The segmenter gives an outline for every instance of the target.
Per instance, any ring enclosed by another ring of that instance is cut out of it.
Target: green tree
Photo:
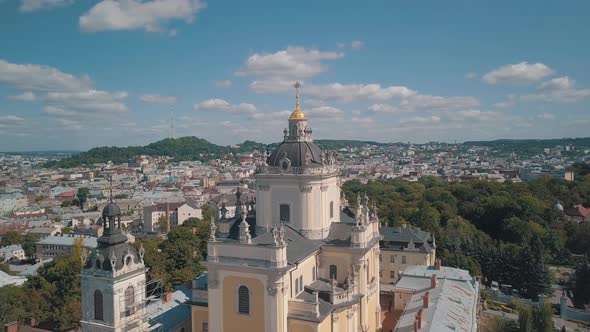
[[[36,242],[39,241],[40,237],[38,234],[32,234],[30,233],[22,237],[21,245],[25,253],[26,257],[31,258],[35,256],[36,252]]]
[[[86,203],[90,195],[90,191],[89,188],[84,187],[77,189],[77,195],[76,195],[79,201],[79,205],[82,210],[85,203]]]
[[[576,307],[583,308],[584,304],[590,303],[590,264],[586,261],[577,265],[574,277],[575,282],[575,286],[573,290],[574,300]]]
[[[27,316],[27,312],[24,303],[26,300],[26,295],[20,287],[12,285],[8,285],[0,288],[0,299],[2,299],[0,302],[0,326],[3,326],[8,323],[15,321],[23,321]]]
[[[544,263],[544,250],[541,242],[538,237],[534,237],[530,242],[530,244],[524,247],[521,256],[521,261],[522,285],[529,297],[536,300],[540,294],[548,293],[551,289],[551,281],[549,272]]]
[[[207,221],[212,221],[214,220],[213,216],[215,211],[210,207],[207,205],[203,205],[202,208],[202,220]]]
[[[554,332],[553,315],[553,311],[550,303],[545,303],[542,305],[535,305],[533,309],[533,313],[534,331],[537,332]]]
[[[158,218],[156,230],[160,233],[164,234],[167,232],[168,224],[167,218],[165,216],[161,216]]]
[[[20,244],[21,238],[20,234],[15,231],[8,231],[3,235],[0,243],[0,247],[2,247],[16,244]]]
[[[533,332],[534,328],[533,315],[531,307],[529,305],[525,305],[520,308],[519,309],[519,315],[518,319],[519,327],[519,332]]]
[[[0,271],[2,271],[8,274],[8,273],[12,272],[10,270],[10,266],[6,263],[0,262]]]
[[[61,230],[62,233],[65,234],[71,234],[73,233],[73,229],[70,227],[63,227]]]

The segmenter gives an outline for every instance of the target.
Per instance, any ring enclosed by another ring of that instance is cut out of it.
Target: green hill
[[[174,139],[169,138],[143,146],[115,147],[97,147],[73,156],[57,161],[51,161],[45,164],[46,167],[56,167],[67,168],[98,163],[104,163],[110,161],[114,163],[122,163],[127,162],[140,155],[159,156],[168,156],[178,160],[197,161],[207,161],[213,159],[219,158],[231,152],[239,152],[240,149],[236,150],[226,146],[220,146],[200,138],[191,136]]]
[[[221,158],[230,153],[237,153],[251,151],[256,149],[261,150],[267,149],[272,150],[278,143],[266,144],[248,140],[240,144],[235,148],[215,144],[201,138],[191,136],[173,139],[169,138],[143,146],[115,147],[97,147],[63,159],[47,162],[44,167],[51,167],[68,168],[99,163],[105,163],[111,160],[114,164],[128,162],[139,155],[158,156],[166,156],[174,158],[175,160],[198,161],[206,161]],[[317,140],[316,143],[324,149],[331,150],[337,149],[348,146],[361,146],[367,144],[384,144],[370,141],[338,140]]]

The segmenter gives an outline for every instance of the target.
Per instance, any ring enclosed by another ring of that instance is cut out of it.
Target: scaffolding
[[[146,282],[145,288],[131,294],[126,293],[121,296],[119,308],[121,308],[120,315],[123,327],[123,331],[130,332],[142,332],[146,331],[155,332],[163,332],[162,316],[163,310],[162,304],[163,302],[163,291],[161,279],[157,279]]]

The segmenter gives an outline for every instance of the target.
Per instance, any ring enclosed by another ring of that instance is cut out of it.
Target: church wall
[[[291,279],[290,284],[291,293],[290,298],[298,296],[295,292],[295,283],[301,275],[303,278],[303,285],[309,285],[314,281],[313,276],[313,269],[316,265],[316,256],[315,254],[308,257],[308,258],[297,265],[297,268],[290,272]]]
[[[208,323],[208,307],[193,305],[191,309],[191,313],[192,329],[191,331],[196,332],[204,332],[207,331],[203,329],[203,322]]]
[[[223,331],[265,331],[265,315],[266,311],[265,302],[265,289],[262,281],[258,279],[241,276],[225,276],[222,280],[223,300],[222,313],[217,312],[210,312],[211,315],[223,315]],[[242,285],[248,287],[250,294],[250,315],[238,314],[238,288]]]
[[[113,327],[108,331],[115,331],[115,327],[122,327],[128,322],[135,318],[139,313],[126,317],[122,317],[121,312],[125,310],[124,299],[125,290],[130,286],[134,287],[135,303],[142,301],[145,295],[145,275],[143,267],[136,275],[128,277],[124,279],[115,279],[86,276],[82,276],[81,280],[82,300],[82,326],[86,322],[97,324],[102,324]],[[94,320],[94,291],[101,290],[103,297],[103,321],[98,321]],[[96,331],[98,327],[94,327],[90,329],[83,329],[84,331],[88,330]]]
[[[337,269],[337,282],[342,283],[345,281],[351,271],[351,266],[353,263],[351,255],[349,253],[332,251],[334,252],[322,251],[320,258],[320,267],[319,269],[321,278],[330,279],[330,265],[336,265]]]
[[[297,230],[301,230],[304,235],[311,238],[323,238],[327,233],[331,221],[339,221],[340,195],[340,189],[338,185],[338,176],[321,177],[317,176],[291,176],[257,175],[257,227],[270,229],[280,221],[279,204],[290,204],[290,225]],[[333,215],[331,219],[329,206],[330,202],[334,202]]]
[[[314,332],[318,331],[318,324],[313,322],[304,321],[292,319],[288,319],[288,331],[291,332]]]

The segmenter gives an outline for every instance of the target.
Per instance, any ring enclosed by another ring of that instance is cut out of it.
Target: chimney
[[[414,332],[418,332],[419,330],[417,317],[414,321]]]
[[[425,309],[429,307],[429,292],[426,292],[424,296],[423,297],[423,308]]]
[[[172,301],[173,296],[172,292],[168,292],[164,293],[163,297],[163,301],[164,303],[168,303],[168,302]]]
[[[7,332],[17,332],[18,330],[18,322],[15,321],[15,322],[8,323],[4,325],[4,331]]]
[[[441,268],[441,259],[436,259],[435,262],[435,270],[440,270]]]
[[[437,287],[438,283],[438,282],[436,274],[433,274],[431,277],[431,288],[433,289]]]
[[[422,309],[419,309],[416,316],[416,320],[418,323],[418,329],[421,329],[422,327],[422,320],[423,318],[422,313]]]
[[[170,231],[170,209],[168,201],[166,204],[166,232],[169,233]]]

